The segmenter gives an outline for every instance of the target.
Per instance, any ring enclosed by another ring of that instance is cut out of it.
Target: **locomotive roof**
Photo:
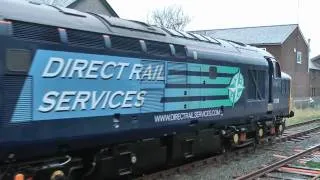
[[[26,22],[59,27],[68,29],[72,29],[99,33],[113,35],[136,38],[146,40],[156,41],[174,44],[183,45],[187,48],[187,55],[193,58],[193,52],[196,51],[198,58],[209,58],[213,56],[236,63],[241,63],[264,66],[267,66],[264,56],[273,57],[270,53],[255,47],[235,42],[219,39],[215,39],[188,33],[165,29],[149,25],[141,22],[121,19],[98,14],[81,12],[73,9],[58,7],[31,2],[18,0],[1,0],[0,5],[0,19],[21,21]]]

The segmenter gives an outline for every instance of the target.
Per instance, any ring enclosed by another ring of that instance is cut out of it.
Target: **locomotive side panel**
[[[27,80],[18,84],[22,85],[21,91],[5,91],[9,93],[14,93],[17,101],[9,100],[15,104],[11,118],[8,116],[6,120],[12,124],[34,122],[32,126],[24,127],[31,128],[28,136],[14,134],[3,141],[8,142],[19,139],[20,143],[25,140],[32,141],[51,139],[61,137],[70,138],[76,136],[86,136],[131,130],[133,126],[141,128],[151,128],[159,125],[164,127],[175,122],[179,124],[187,124],[193,120],[220,120],[244,116],[240,113],[243,109],[245,83],[245,78],[237,66],[218,65],[201,64],[168,62],[161,60],[155,60],[114,56],[45,50],[37,50],[34,56]],[[29,116],[24,115],[22,119],[18,119],[14,116],[22,111],[19,107],[28,107],[30,111],[25,111]],[[31,130],[38,127],[46,127],[45,130]],[[135,120],[128,118],[132,115],[137,116]],[[88,128],[80,127],[82,121]],[[59,128],[61,124],[66,124],[66,128]],[[21,102],[19,98],[30,98]],[[242,104],[237,103],[240,99]],[[29,106],[24,105],[29,102]],[[104,127],[96,127],[102,125]]]

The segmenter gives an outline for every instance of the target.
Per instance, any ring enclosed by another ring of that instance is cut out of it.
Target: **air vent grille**
[[[67,30],[69,44],[73,46],[79,46],[89,48],[101,49],[105,48],[105,44],[104,42],[103,35],[101,34],[89,32],[82,31],[76,30]]]
[[[175,50],[177,58],[178,57],[186,57],[186,51],[184,46],[179,45],[175,45]]]
[[[6,120],[10,120],[12,122],[23,122],[32,120],[32,87],[33,81],[31,77],[17,76],[5,76],[7,77],[3,77],[3,82],[2,82],[4,89],[3,93],[3,98],[4,102],[6,102],[4,106],[4,117]]]
[[[14,21],[12,22],[13,30],[13,35],[15,38],[27,40],[37,41],[52,42],[56,43],[60,43],[60,39],[58,29],[55,27],[43,25],[36,24],[23,22],[18,21]]]
[[[170,56],[171,54],[171,52],[169,44],[165,43],[149,41],[146,42],[147,48],[147,50],[149,54],[164,56]]]
[[[112,48],[114,49],[126,51],[135,52],[141,52],[141,47],[140,43],[138,39],[128,38],[127,37],[111,36],[111,40]]]

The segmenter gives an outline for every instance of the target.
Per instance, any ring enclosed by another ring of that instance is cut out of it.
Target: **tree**
[[[171,29],[178,30],[183,30],[188,23],[190,23],[191,20],[189,16],[184,13],[182,7],[180,6],[168,6],[170,7],[165,7],[162,9],[157,9],[153,11],[152,11],[151,15],[149,15],[147,19],[147,23]]]

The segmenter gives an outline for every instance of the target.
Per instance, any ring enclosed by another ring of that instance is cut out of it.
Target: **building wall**
[[[281,58],[281,46],[279,45],[263,45],[265,46],[261,45],[262,46],[258,45],[253,45],[258,47],[261,48],[266,48],[266,50],[270,53],[278,60],[282,59]]]
[[[110,16],[112,15],[101,1],[102,0],[80,0],[69,6],[68,7],[68,8],[72,8],[80,11],[87,12],[92,12],[100,14],[104,14]]]
[[[303,38],[302,34],[300,32],[297,28],[288,38],[283,44],[282,46],[281,55],[281,61],[284,68],[289,75],[291,75],[292,79],[293,91],[292,93],[293,97],[306,97],[310,96],[310,90],[309,75],[308,68],[309,50],[307,45]],[[299,50],[302,54],[302,62],[301,64],[297,63],[297,53]]]
[[[312,69],[310,69],[310,95],[312,96],[316,96],[320,97],[320,70]]]

